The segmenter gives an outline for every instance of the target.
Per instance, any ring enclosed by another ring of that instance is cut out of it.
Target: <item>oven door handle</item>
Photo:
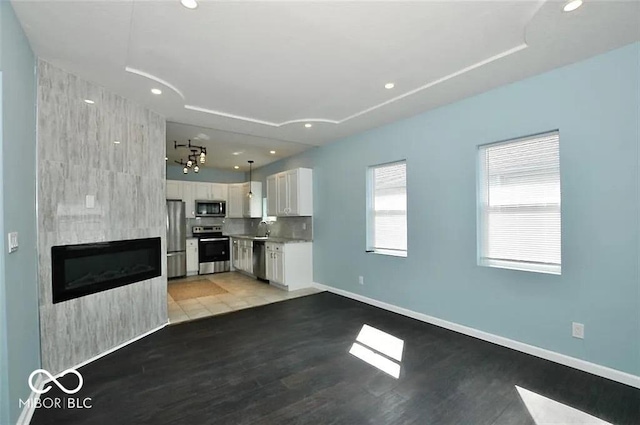
[[[203,239],[199,239],[199,242],[212,242],[223,241],[227,241],[230,239],[228,238],[205,238]]]

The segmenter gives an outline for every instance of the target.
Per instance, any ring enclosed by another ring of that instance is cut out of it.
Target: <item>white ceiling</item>
[[[207,158],[205,166],[216,168],[231,169],[235,166],[239,166],[238,171],[248,171],[249,167],[248,160],[254,160],[253,168],[258,168],[280,159],[300,153],[314,146],[297,143],[218,130],[181,123],[167,122],[167,156],[169,165],[177,165],[174,161],[186,160],[188,148],[174,148],[174,140],[181,144],[187,144],[189,139],[193,145],[207,147]],[[270,151],[276,151],[272,155]]]
[[[295,1],[269,2],[204,0],[195,11],[184,8],[179,1],[41,1],[13,0],[13,5],[37,56],[145,105],[168,117],[168,143],[175,138],[184,141],[193,134],[208,134],[221,151],[246,151],[259,165],[384,124],[636,41],[640,39],[640,1],[589,1],[572,13],[562,12],[563,2],[514,0],[510,1]],[[239,159],[224,154],[207,164],[230,169]],[[164,90],[160,97],[149,93],[154,86]],[[390,91],[383,87],[388,81],[396,84]],[[278,155],[267,154],[273,148]]]

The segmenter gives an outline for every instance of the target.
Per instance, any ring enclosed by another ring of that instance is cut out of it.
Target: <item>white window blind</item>
[[[481,146],[479,150],[479,200],[480,214],[479,232],[480,265],[561,274],[561,199],[559,145],[558,131],[541,135],[505,142]]]
[[[406,256],[407,246],[407,206],[406,183],[406,161],[375,166],[369,168],[369,194],[368,249],[380,253],[393,255]]]

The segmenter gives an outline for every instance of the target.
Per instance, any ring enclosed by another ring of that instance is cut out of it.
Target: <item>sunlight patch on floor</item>
[[[587,425],[613,425],[608,422],[556,401],[520,387],[516,385],[516,389],[519,394],[536,425],[546,425],[557,424],[570,425],[574,424]]]
[[[401,369],[401,363],[404,347],[404,340],[396,337],[371,326],[364,324],[350,350],[349,353],[384,372],[397,379],[399,378]]]

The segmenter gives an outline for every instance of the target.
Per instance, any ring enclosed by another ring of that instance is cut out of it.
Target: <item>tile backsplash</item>
[[[254,231],[251,234],[264,234],[267,226],[269,228],[271,237],[277,237],[294,239],[313,240],[313,221],[312,217],[280,217],[275,221],[267,223],[261,223],[261,219],[252,219],[253,227]]]
[[[187,228],[186,231],[187,237],[192,237],[192,226],[223,226],[223,234],[250,234],[254,233],[251,228],[251,221],[253,220],[247,219],[223,218],[207,217],[209,218],[187,218],[186,223]]]
[[[223,234],[232,235],[263,235],[266,231],[266,226],[268,226],[270,231],[270,236],[277,237],[309,240],[313,240],[313,224],[312,217],[280,217],[275,221],[268,223],[270,224],[263,223],[261,219],[211,218],[187,218],[186,223],[187,238],[192,236],[191,230],[193,226],[214,226],[223,225]]]

